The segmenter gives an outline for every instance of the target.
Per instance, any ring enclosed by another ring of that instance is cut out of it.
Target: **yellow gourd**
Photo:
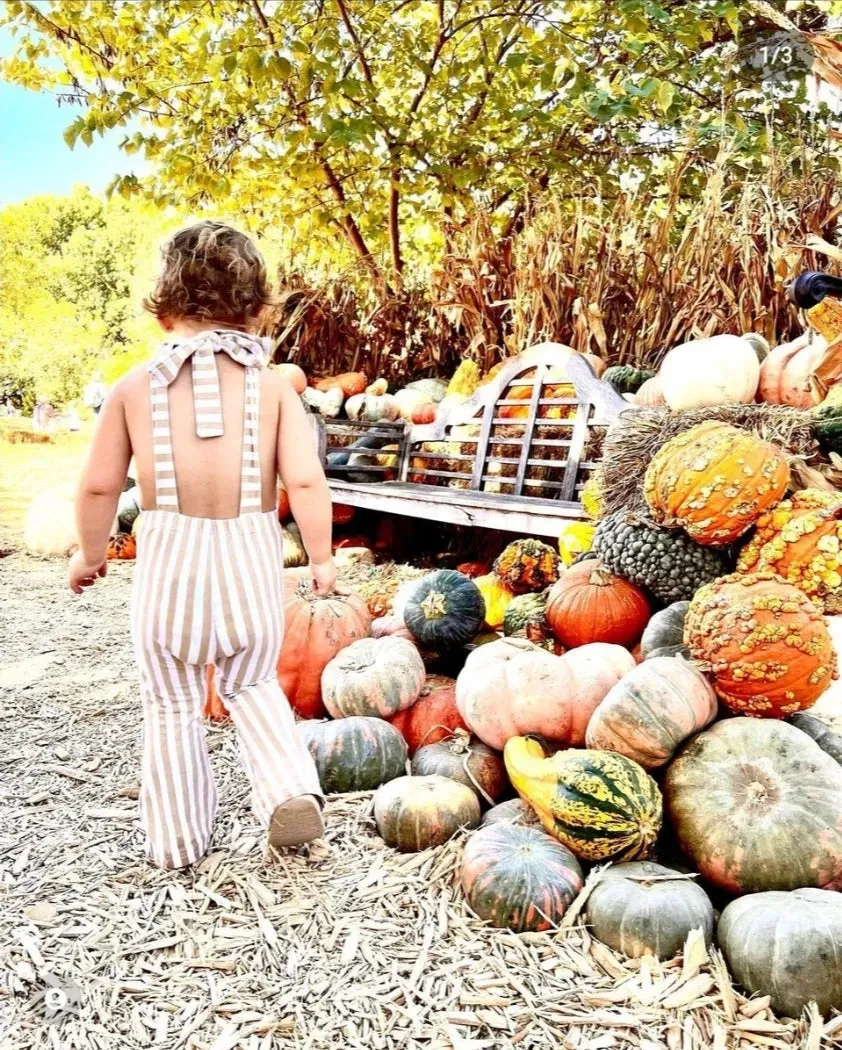
[[[571,565],[577,556],[591,550],[596,526],[585,522],[574,522],[563,527],[559,537],[558,546],[562,562],[567,566]]]
[[[472,395],[480,384],[481,376],[479,367],[474,361],[464,360],[458,367],[448,385],[446,396],[457,394],[468,396]]]
[[[502,628],[505,611],[515,595],[493,572],[475,579],[474,582],[479,589],[484,600],[486,609],[485,622],[493,631]]]

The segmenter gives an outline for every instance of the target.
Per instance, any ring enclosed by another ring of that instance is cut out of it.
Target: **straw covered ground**
[[[126,615],[131,566],[117,566],[96,593],[77,600],[63,588],[63,565],[18,554],[0,559],[2,745],[0,750],[0,1045],[6,1050],[164,1047],[191,1050],[393,1048],[472,1050],[513,1047],[576,1050],[682,1050],[842,1046],[842,1023],[810,1019],[780,1024],[760,1000],[748,1003],[731,985],[721,964],[697,946],[683,962],[630,964],[593,940],[575,921],[553,934],[521,935],[488,929],[468,913],[457,885],[461,841],[424,854],[401,856],[386,848],[373,829],[370,795],[334,797],[327,808],[328,839],[268,867],[261,857],[261,832],[251,814],[231,728],[209,728],[209,745],[221,790],[221,810],[212,853],[195,869],[176,874],[154,870],[143,863],[136,804],[140,721]],[[63,1005],[68,1008],[50,1017],[50,1004]],[[14,540],[4,532],[0,549]]]

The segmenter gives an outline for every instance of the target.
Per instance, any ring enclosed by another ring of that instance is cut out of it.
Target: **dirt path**
[[[755,1045],[738,1039],[722,1008],[734,994],[721,972],[712,971],[703,952],[697,966],[625,963],[578,927],[552,935],[489,930],[469,915],[457,886],[460,841],[424,854],[401,856],[386,848],[373,829],[369,794],[330,800],[327,839],[270,867],[262,861],[260,829],[252,816],[230,728],[209,728],[209,745],[222,797],[212,854],[191,871],[157,872],[143,863],[135,795],[141,723],[127,627],[131,565],[116,565],[96,592],[77,599],[64,588],[64,564],[18,554],[0,560],[0,703],[3,731],[0,747],[0,1045],[5,1050],[171,1047],[198,1050],[346,1050],[475,1050],[503,1048],[585,1050],[696,1050]],[[687,1004],[669,1009],[659,1002],[695,975],[699,984]],[[806,1026],[779,1028],[778,1046],[805,1046]],[[0,529],[0,550],[17,539]]]

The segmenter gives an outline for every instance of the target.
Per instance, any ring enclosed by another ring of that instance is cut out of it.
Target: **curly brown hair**
[[[217,321],[233,327],[244,328],[255,321],[264,307],[273,303],[264,260],[253,241],[246,235],[222,223],[211,221],[202,221],[179,231],[162,248],[162,268],[153,293],[143,301],[143,307],[160,319],[190,318],[205,321]]]

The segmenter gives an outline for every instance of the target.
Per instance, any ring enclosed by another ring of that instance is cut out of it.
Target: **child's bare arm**
[[[286,380],[279,379],[280,397],[280,412],[278,442],[278,471],[289,497],[291,510],[301,531],[303,541],[309,557],[317,591],[321,593],[331,590],[335,577],[331,552],[332,530],[331,496],[315,445],[311,426],[298,396]]]
[[[80,549],[70,562],[70,587],[77,593],[100,577],[105,575],[106,551],[119,497],[124,487],[131,457],[131,448],[125,415],[123,397],[124,383],[119,383],[105,401],[100,415],[86,465],[81,475],[76,496],[76,520]]]

